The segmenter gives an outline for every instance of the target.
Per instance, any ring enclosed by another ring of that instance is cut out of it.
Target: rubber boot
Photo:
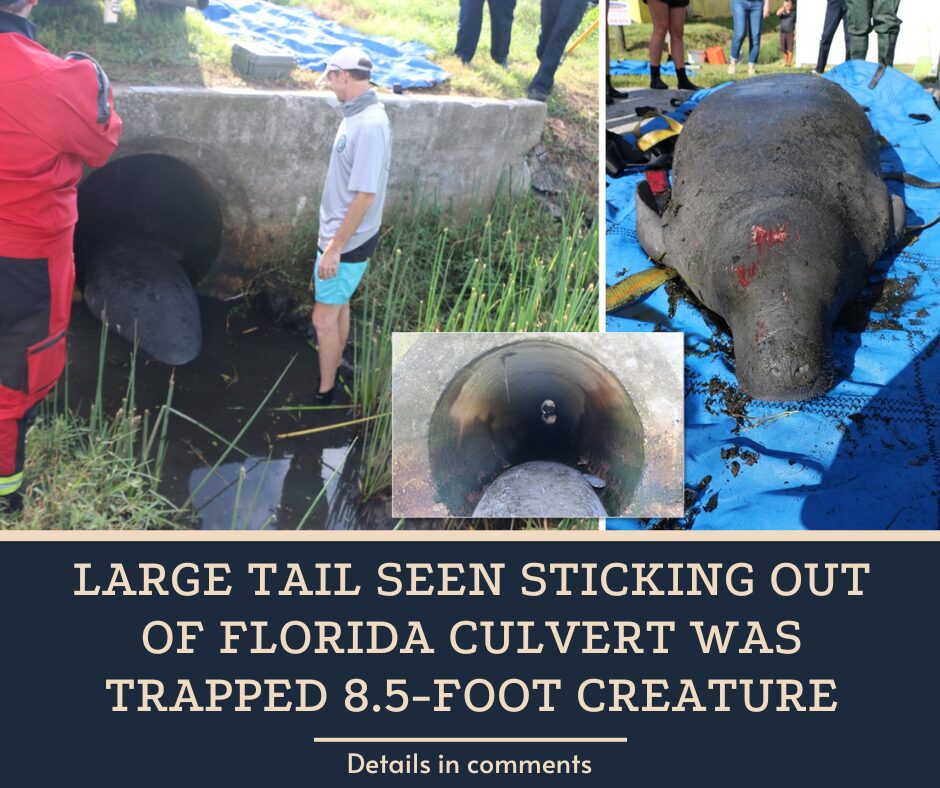
[[[668,87],[666,83],[660,78],[660,66],[656,66],[650,65],[650,72],[651,76],[650,81],[650,88],[655,89],[667,89]]]
[[[606,82],[608,103],[612,103],[613,100],[619,100],[629,98],[629,93],[617,90],[612,84],[610,75],[607,75]]]
[[[679,89],[695,91],[702,89],[690,81],[687,75],[685,68],[677,68],[678,86]]]

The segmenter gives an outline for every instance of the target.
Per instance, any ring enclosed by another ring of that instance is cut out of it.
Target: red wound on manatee
[[[771,247],[785,242],[788,236],[787,229],[787,223],[785,222],[772,229],[769,229],[761,225],[755,225],[751,227],[752,246],[758,247],[759,253],[765,251]]]

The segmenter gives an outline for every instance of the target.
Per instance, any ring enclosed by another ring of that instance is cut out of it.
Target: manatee
[[[96,248],[86,264],[84,279],[84,296],[89,309],[121,336],[133,342],[136,338],[140,348],[154,358],[169,365],[183,365],[197,357],[201,349],[202,335],[199,305],[194,289],[181,263],[182,259],[180,254],[152,240],[136,235],[120,235],[108,239]]]
[[[607,517],[606,510],[591,485],[580,471],[557,462],[531,461],[510,468],[502,473],[488,486],[473,512],[473,517],[505,518],[510,517]]]
[[[778,401],[806,400],[827,392],[834,383],[830,350],[833,323],[844,307],[858,297],[875,262],[904,232],[904,203],[899,197],[889,195],[881,175],[877,140],[864,111],[844,89],[828,80],[806,75],[771,75],[737,82],[704,98],[686,121],[675,148],[671,200],[660,217],[649,185],[642,181],[637,190],[637,230],[640,244],[650,257],[676,269],[702,304],[723,318],[733,334],[735,371],[742,390],[755,398]]]

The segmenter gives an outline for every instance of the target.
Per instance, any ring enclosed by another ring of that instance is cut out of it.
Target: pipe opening
[[[194,285],[207,274],[220,252],[222,233],[222,216],[218,200],[211,186],[196,169],[171,156],[155,154],[143,154],[121,158],[92,173],[79,187],[78,197],[79,217],[75,239],[75,256],[79,287],[83,286],[85,268],[90,257],[100,245],[118,235],[142,237],[179,254],[187,276]]]
[[[601,478],[607,485],[596,492],[607,511],[615,514],[627,508],[638,485],[644,461],[643,426],[631,398],[615,375],[598,361],[582,351],[548,340],[522,340],[490,350],[460,369],[445,388],[432,412],[429,428],[430,464],[437,497],[454,516],[470,516],[488,485],[511,467],[534,461],[555,462]]]

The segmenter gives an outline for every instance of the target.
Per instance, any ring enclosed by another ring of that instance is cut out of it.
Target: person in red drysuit
[[[82,165],[102,167],[118,144],[122,123],[113,109],[113,97],[107,77],[94,60],[78,52],[61,60],[36,42],[36,28],[27,18],[38,0],[0,0],[0,513],[20,509],[25,433],[36,404],[50,391],[63,371],[74,275],[73,237],[77,216],[77,187],[82,175]]]

